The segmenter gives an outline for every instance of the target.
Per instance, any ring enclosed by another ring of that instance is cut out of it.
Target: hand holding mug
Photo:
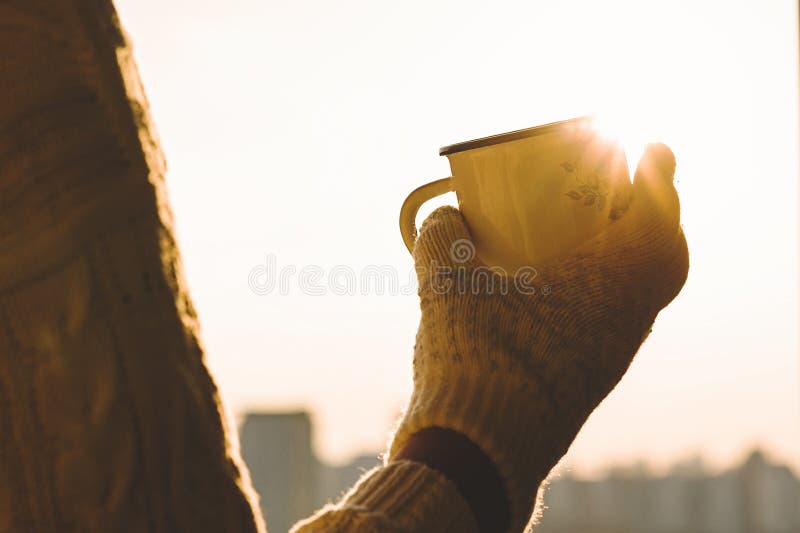
[[[412,250],[417,268],[422,315],[414,355],[414,392],[388,453],[391,461],[412,437],[426,428],[439,427],[464,435],[489,457],[501,475],[510,505],[511,531],[522,531],[534,506],[538,487],[569,446],[590,414],[621,379],[660,312],[680,291],[688,274],[688,251],[680,223],[679,201],[672,182],[676,161],[665,145],[650,145],[638,166],[633,184],[620,172],[616,188],[609,187],[605,202],[598,208],[599,194],[589,203],[591,189],[564,190],[577,169],[593,168],[596,161],[625,161],[620,155],[587,159],[594,163],[581,167],[558,153],[545,167],[543,178],[552,197],[569,199],[554,214],[572,246],[536,233],[548,221],[540,211],[527,217],[520,206],[507,218],[500,207],[531,202],[545,210],[543,198],[515,198],[507,192],[522,189],[520,168],[532,168],[532,156],[514,153],[502,155],[451,160],[461,211],[448,206],[435,211],[424,223]],[[536,262],[539,285],[550,290],[530,293],[495,291],[497,285],[485,281],[486,264],[503,269],[489,270],[501,278],[505,269]],[[455,244],[474,241],[478,256],[465,261],[453,255]],[[460,290],[457,282],[444,291],[436,276],[475,282],[480,274],[483,281],[469,284],[472,290]],[[584,142],[563,153],[584,156],[590,143]],[[505,231],[517,232],[494,242],[490,238]],[[580,215],[579,209],[596,209],[592,217]],[[565,172],[557,187],[557,166]],[[536,226],[526,227],[525,222],[536,219]],[[573,163],[569,169],[555,161]],[[480,192],[491,200],[482,203]]]

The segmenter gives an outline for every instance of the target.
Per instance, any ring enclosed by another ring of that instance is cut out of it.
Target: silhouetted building
[[[535,528],[535,533],[629,533],[634,532],[665,533],[800,533],[800,483],[788,468],[768,463],[760,452],[754,452],[740,468],[717,475],[707,475],[700,464],[680,465],[668,476],[654,477],[647,473],[613,470],[605,480],[589,481],[567,477],[553,480],[545,493],[544,500],[546,507],[541,524]]]
[[[265,516],[270,533],[285,533],[298,520],[305,518],[328,502],[334,501],[357,481],[361,474],[379,464],[378,454],[360,456],[350,463],[343,465],[326,465],[317,460],[312,447],[312,428],[309,414],[305,412],[285,413],[248,413],[241,428],[241,445],[242,455],[249,469],[254,487],[261,497],[261,509]]]
[[[249,468],[254,487],[261,497],[261,508],[266,518],[270,533],[285,533],[298,520],[307,516],[315,510],[317,501],[318,465],[312,450],[312,432],[310,418],[307,412],[272,414],[247,414],[241,429],[241,447],[242,455]]]
[[[653,476],[642,462],[631,467],[611,469],[605,479],[590,481],[568,476],[551,481],[544,498],[546,508],[541,524],[534,528],[537,533],[800,533],[800,482],[787,467],[770,464],[760,452],[754,452],[739,468],[714,475],[708,474],[700,458],[677,464],[668,476]],[[377,454],[360,456],[349,464],[338,466],[328,465],[318,461],[312,449],[312,429],[309,415],[305,412],[247,415],[241,433],[242,452],[261,500],[270,533],[284,533],[298,520],[306,517],[327,502],[336,500],[365,472],[379,464]]]

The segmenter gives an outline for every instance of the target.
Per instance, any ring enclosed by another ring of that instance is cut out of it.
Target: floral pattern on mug
[[[577,183],[576,188],[564,194],[576,201],[582,201],[585,206],[594,206],[601,212],[606,204],[609,191],[607,185],[607,180],[601,173],[601,169],[595,169],[585,177],[580,160],[573,162],[565,162],[561,164],[562,169],[569,174],[573,175]]]

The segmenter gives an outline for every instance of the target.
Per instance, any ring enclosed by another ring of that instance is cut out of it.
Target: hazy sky
[[[405,1],[116,0],[131,37],[170,166],[168,181],[188,280],[201,317],[209,361],[229,408],[238,415],[250,408],[311,408],[315,415],[317,448],[327,459],[342,460],[359,451],[379,449],[410,390],[410,360],[419,313],[416,295],[383,293],[336,295],[325,282],[338,264],[359,273],[368,265],[391,265],[404,285],[413,266],[396,228],[399,205],[412,188],[450,173],[446,160],[436,154],[440,145],[592,112],[603,113],[633,132],[637,127],[670,144],[678,158],[677,176],[692,264],[688,282],[678,299],[661,316],[625,379],[589,421],[569,454],[568,464],[587,474],[608,464],[644,458],[658,466],[701,452],[719,467],[739,459],[756,444],[800,468],[797,273],[797,55],[795,2],[774,0],[682,2],[613,1],[507,2]],[[326,295],[307,295],[295,274],[285,290],[257,296],[248,286],[248,273],[271,258],[278,269],[319,267]]]

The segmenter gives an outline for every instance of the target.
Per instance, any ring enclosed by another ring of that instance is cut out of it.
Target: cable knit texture
[[[637,168],[627,212],[616,214],[606,230],[551,264],[537,265],[537,271],[519,271],[513,279],[490,271],[475,258],[467,226],[457,209],[445,207],[434,212],[422,226],[414,252],[419,281],[422,314],[414,356],[414,392],[388,453],[390,459],[398,454],[411,434],[427,427],[437,426],[461,432],[481,447],[494,462],[504,480],[510,500],[513,532],[521,532],[529,521],[540,483],[568,448],[590,413],[616,385],[650,330],[658,312],[675,297],[683,285],[688,271],[688,252],[680,224],[678,199],[672,181],[676,161],[664,145],[651,145]]]
[[[477,526],[470,510],[453,484],[439,473],[421,464],[410,461],[398,461],[383,467],[379,467],[365,474],[358,483],[338,504],[327,506],[310,519],[299,523],[292,529],[290,533],[336,533],[340,532],[379,533],[477,533]]]
[[[221,411],[216,387],[204,364],[195,313],[187,293],[175,244],[163,177],[165,166],[131,54],[110,0],[7,0],[0,3],[0,239],[0,435],[0,533],[75,532],[257,532],[265,529]]]

